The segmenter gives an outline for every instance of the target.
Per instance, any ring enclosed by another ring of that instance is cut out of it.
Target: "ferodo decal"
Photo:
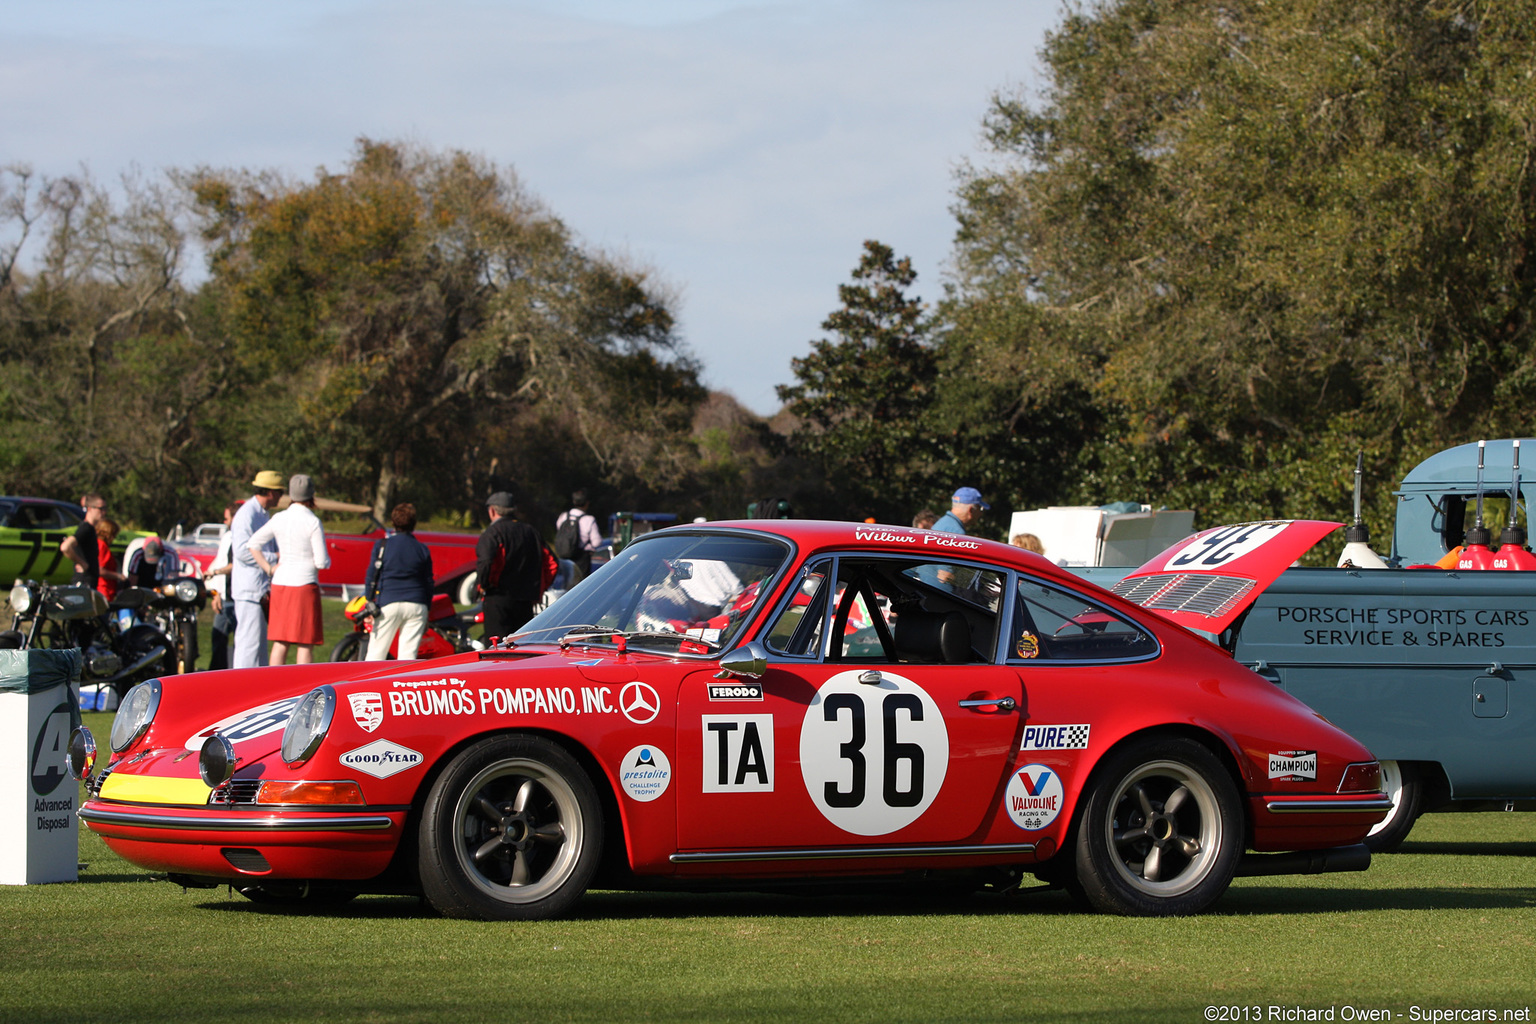
[[[304,695],[298,695],[261,705],[230,716],[192,735],[185,743],[185,749],[199,751],[203,744],[213,733],[218,732],[234,744],[284,729],[295,706],[302,700]]]
[[[1063,788],[1059,777],[1053,769],[1041,764],[1031,764],[1016,769],[1005,792],[1006,809],[1016,825],[1024,830],[1033,831],[1047,828],[1061,812],[1063,800]]]
[[[379,778],[386,778],[423,763],[422,754],[388,740],[380,739],[365,746],[342,754],[338,759],[342,765]]]
[[[1024,729],[1020,749],[1026,751],[1066,750],[1087,749],[1091,727],[1088,723],[1070,725],[1027,725]]]
[[[629,797],[639,802],[649,802],[661,797],[669,785],[672,771],[669,759],[664,752],[654,745],[641,745],[633,748],[625,754],[620,766],[619,777],[622,788]]]
[[[1285,779],[1291,781],[1312,781],[1317,779],[1317,751],[1291,750],[1268,754],[1268,778],[1272,780],[1277,779]]]
[[[753,681],[738,681],[729,683],[708,683],[707,692],[709,701],[755,701],[760,702],[764,700],[764,689],[761,683]]]
[[[702,715],[703,754],[702,763],[703,776],[702,791],[706,793],[725,792],[772,792],[774,788],[774,740],[773,715],[744,716]]]
[[[830,823],[852,834],[874,836],[894,832],[916,821],[933,802],[946,776],[950,745],[943,717],[931,696],[912,680],[884,671],[878,686],[859,682],[860,671],[848,671],[833,676],[823,684],[805,712],[800,735],[800,756],[803,781],[812,800]]]
[[[348,698],[356,724],[366,732],[374,732],[383,721],[383,700],[379,692],[351,693]]]

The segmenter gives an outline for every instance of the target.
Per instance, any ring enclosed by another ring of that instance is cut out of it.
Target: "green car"
[[[0,496],[0,584],[29,579],[60,583],[69,582],[75,566],[59,550],[60,543],[77,529],[84,516],[78,504],[40,498]],[[120,560],[127,545],[137,537],[149,535],[143,532],[124,530],[111,548]]]

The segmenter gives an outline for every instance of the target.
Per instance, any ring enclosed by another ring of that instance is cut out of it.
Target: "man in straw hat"
[[[277,504],[285,489],[285,483],[278,472],[268,470],[257,473],[252,483],[255,492],[240,508],[231,522],[231,548],[234,564],[230,577],[230,595],[235,604],[235,642],[231,668],[263,667],[268,664],[266,605],[270,588],[270,578],[257,563],[249,548],[251,537],[270,519],[269,510]],[[274,540],[263,550],[269,559],[277,558],[277,546]]]

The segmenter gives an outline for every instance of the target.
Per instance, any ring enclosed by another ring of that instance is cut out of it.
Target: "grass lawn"
[[[1036,890],[939,902],[888,897],[797,898],[754,894],[665,895],[600,892],[587,894],[570,920],[491,924],[441,920],[415,898],[363,897],[338,910],[303,914],[264,909],[225,889],[192,891],[146,877],[82,828],[80,883],[0,889],[0,1022],[531,1021],[707,1021],[1036,1022],[1363,1019],[1355,1010],[1388,1010],[1390,1020],[1431,1020],[1431,1010],[1490,1009],[1528,1015],[1536,1000],[1536,817],[1521,814],[1427,815],[1399,854],[1379,857],[1367,873],[1239,880],[1211,914],[1189,919],[1132,920],[1079,912],[1061,892]],[[88,715],[99,736],[108,731],[110,715]]]

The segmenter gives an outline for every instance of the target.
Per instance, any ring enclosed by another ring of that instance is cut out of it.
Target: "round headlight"
[[[318,748],[328,732],[336,702],[336,696],[333,688],[327,685],[319,687],[306,694],[295,708],[285,729],[281,746],[281,757],[291,767],[308,760]]]
[[[199,756],[199,776],[210,789],[216,788],[232,777],[237,761],[233,746],[227,738],[216,732],[203,743]]]
[[[199,581],[189,578],[183,578],[174,583],[174,595],[176,599],[184,603],[192,603],[198,599],[200,587]]]
[[[9,602],[14,612],[19,615],[24,615],[30,612],[34,605],[34,595],[31,589],[25,583],[17,581],[10,590],[9,597]]]
[[[123,751],[143,736],[153,722],[161,697],[161,681],[156,678],[138,684],[131,688],[122,700],[113,722],[110,737],[110,745],[115,752]]]

